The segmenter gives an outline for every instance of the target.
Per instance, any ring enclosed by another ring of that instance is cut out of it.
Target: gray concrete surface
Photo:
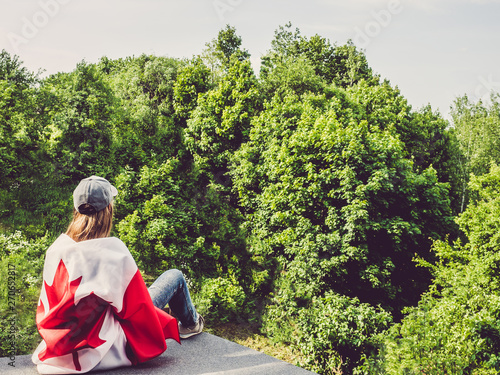
[[[167,340],[168,349],[160,356],[147,362],[134,367],[121,368],[107,371],[92,373],[107,374],[126,374],[149,375],[163,374],[178,375],[247,375],[254,374],[277,375],[305,375],[313,373],[267,355],[205,332],[186,340],[182,340],[182,346],[171,340]],[[31,355],[25,355],[15,357],[15,367],[9,366],[10,358],[0,358],[0,375],[34,375],[39,374],[31,361]]]

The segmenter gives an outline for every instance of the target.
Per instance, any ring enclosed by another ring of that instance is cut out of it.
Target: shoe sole
[[[186,339],[198,334],[202,333],[204,326],[204,322],[203,318],[201,318],[202,320],[200,323],[200,327],[198,331],[186,334],[179,334],[179,337],[182,339]]]
[[[201,331],[197,332],[195,332],[190,334],[180,335],[179,335],[181,339],[186,339],[199,334],[203,332]]]

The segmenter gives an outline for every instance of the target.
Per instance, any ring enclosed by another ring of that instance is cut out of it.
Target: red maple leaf
[[[92,293],[81,299],[75,306],[75,293],[81,281],[82,276],[69,282],[69,275],[62,259],[56,271],[52,287],[44,281],[45,289],[49,306],[45,307],[40,300],[36,318],[39,331],[46,344],[46,349],[39,353],[40,360],[72,354],[76,370],[82,370],[78,359],[78,351],[84,348],[95,348],[106,342],[98,337],[101,329],[109,303]]]

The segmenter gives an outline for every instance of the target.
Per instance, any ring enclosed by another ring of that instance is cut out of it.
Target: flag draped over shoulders
[[[113,237],[76,242],[63,233],[47,251],[43,274],[43,283],[36,315],[37,326],[42,340],[31,358],[41,374],[53,374],[83,373],[93,370],[102,370],[141,363],[157,356],[166,350],[165,339],[170,338],[180,341],[176,319],[154,306],[142,277],[133,258],[123,242]]]

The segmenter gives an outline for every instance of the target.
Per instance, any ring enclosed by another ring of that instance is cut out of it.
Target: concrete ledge
[[[134,367],[129,367],[93,373],[108,374],[124,374],[147,375],[164,374],[187,375],[242,375],[257,374],[276,375],[280,374],[287,375],[305,375],[313,373],[267,355],[205,332],[186,340],[182,340],[182,346],[171,340],[167,340],[168,349],[160,356],[152,360]],[[25,355],[15,357],[15,367],[9,366],[10,358],[0,358],[0,374],[5,375],[34,375],[39,374],[31,361],[31,355]]]

